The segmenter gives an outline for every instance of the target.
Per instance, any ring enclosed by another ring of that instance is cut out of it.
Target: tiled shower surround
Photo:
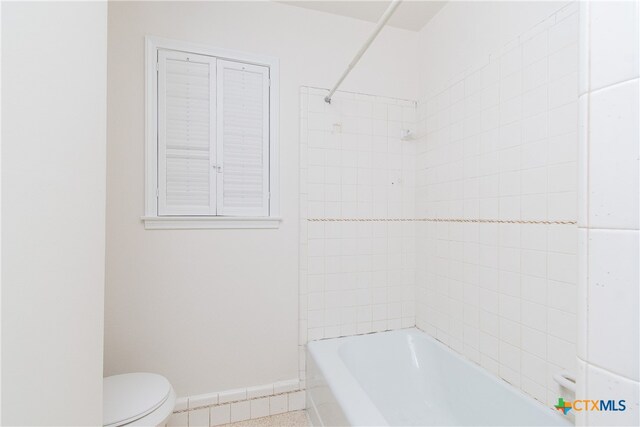
[[[301,345],[311,340],[407,327],[415,325],[414,285],[415,277],[415,223],[404,220],[414,218],[415,141],[400,139],[402,129],[415,130],[415,102],[341,92],[335,94],[330,105],[325,102],[326,90],[301,88],[301,266],[300,281]]]
[[[545,404],[553,404],[560,395],[572,397],[571,391],[561,390],[551,376],[564,370],[576,373],[577,186],[578,8],[573,2],[467,70],[415,103],[357,94],[338,93],[331,106],[322,101],[327,91],[308,88],[301,89],[301,190],[300,333],[301,355],[308,340],[416,326]],[[399,140],[400,129],[410,129],[416,136],[409,141]],[[300,376],[304,378],[304,357],[300,359]]]
[[[578,9],[574,3],[523,34],[442,88],[419,104],[420,127],[424,131],[417,148],[416,217],[437,218],[443,222],[419,222],[417,245],[417,326],[472,360],[540,401],[552,405],[562,393],[551,376],[563,370],[576,373],[576,350],[577,212],[576,189],[578,93],[577,61]]]

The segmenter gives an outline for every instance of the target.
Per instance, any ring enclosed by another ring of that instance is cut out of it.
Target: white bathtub
[[[307,409],[314,425],[334,426],[341,425],[364,426],[390,425],[415,426],[455,425],[468,426],[568,426],[573,424],[558,412],[538,402],[455,353],[444,345],[417,329],[407,329],[394,331],[318,341],[308,343],[307,362]]]

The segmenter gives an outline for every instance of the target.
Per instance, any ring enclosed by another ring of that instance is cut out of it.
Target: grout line
[[[603,366],[592,362],[581,359],[579,360],[587,366],[591,366],[599,369],[613,376],[616,376],[628,381],[640,384],[640,381],[639,381],[624,374],[622,374],[615,372],[609,368]]]
[[[638,75],[634,76],[634,77],[623,80],[613,83],[607,85],[596,89],[591,89],[584,93],[586,94],[590,94],[590,95],[599,93],[600,92],[609,89],[617,88],[619,86],[626,84],[631,83],[640,79]]]

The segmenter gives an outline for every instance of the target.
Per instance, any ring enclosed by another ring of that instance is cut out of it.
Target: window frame
[[[253,54],[231,50],[211,47],[206,45],[151,36],[145,36],[145,209],[142,218],[146,229],[188,229],[225,228],[278,228],[281,221],[280,213],[279,156],[279,60],[273,57]],[[207,215],[162,216],[158,215],[158,60],[158,49],[177,51],[214,57],[219,59],[261,66],[269,68],[269,188],[269,216],[253,217]]]

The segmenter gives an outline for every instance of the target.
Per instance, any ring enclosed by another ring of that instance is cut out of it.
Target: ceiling
[[[311,1],[301,0],[295,1],[280,1],[283,3],[305,8],[354,18],[372,22],[377,22],[391,1],[352,0],[332,1],[321,1],[315,0]],[[388,25],[414,31],[419,31],[442,7],[447,2],[443,1],[427,1],[405,0],[400,5],[388,22]]]

